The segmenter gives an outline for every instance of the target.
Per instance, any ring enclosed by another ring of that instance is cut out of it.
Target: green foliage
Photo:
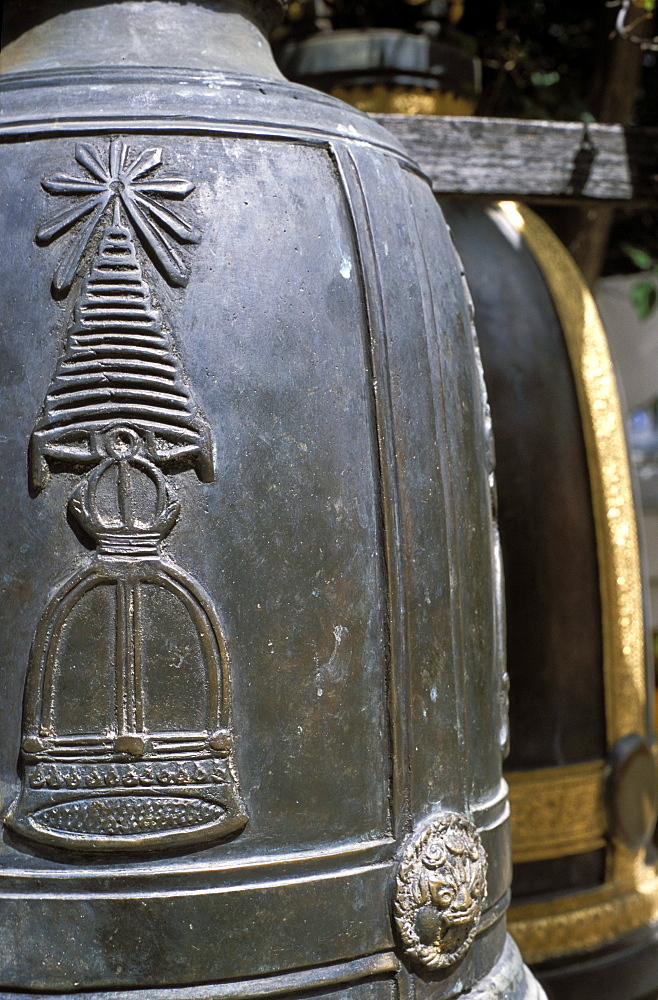
[[[623,244],[622,249],[639,270],[646,272],[646,276],[632,286],[629,292],[629,298],[638,315],[642,319],[647,319],[655,312],[658,302],[658,262],[644,249],[628,244]]]
[[[629,297],[640,319],[646,319],[650,317],[655,310],[658,299],[658,285],[653,280],[643,280],[632,286],[629,292]]]
[[[649,13],[653,13],[655,9],[655,0],[633,0],[633,6],[641,9]]]
[[[655,263],[651,255],[646,250],[625,243],[622,248],[635,265],[640,270],[648,270],[654,267]]]
[[[545,72],[537,71],[533,71],[530,78],[533,85],[539,87],[547,87],[559,82],[561,75],[558,71]]]
[[[595,79],[598,53],[605,44],[613,19],[603,0],[467,0],[460,28],[477,36],[484,69],[484,91],[479,113],[493,116],[563,120],[592,120],[595,115]]]

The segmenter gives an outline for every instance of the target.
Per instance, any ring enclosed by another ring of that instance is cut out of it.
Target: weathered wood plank
[[[464,117],[446,118],[427,116],[376,115],[377,120],[397,136],[429,177],[436,194],[481,197],[537,199],[568,202],[595,200],[648,203],[658,200],[658,128],[637,128],[609,125]]]

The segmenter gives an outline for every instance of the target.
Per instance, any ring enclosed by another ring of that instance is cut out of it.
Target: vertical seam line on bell
[[[433,376],[431,382],[433,405],[432,419],[435,430],[436,447],[440,458],[439,480],[441,484],[446,518],[450,530],[446,532],[446,545],[448,552],[448,563],[454,573],[454,592],[451,585],[450,599],[451,609],[457,607],[460,615],[450,614],[453,648],[452,663],[455,688],[458,702],[456,717],[458,732],[458,744],[465,757],[466,765],[459,766],[459,783],[464,803],[470,808],[473,793],[467,775],[470,750],[467,737],[466,702],[463,682],[466,669],[463,611],[461,598],[462,586],[462,574],[460,568],[460,550],[455,499],[451,477],[446,475],[452,464],[447,434],[448,420],[442,376],[443,362],[438,338],[433,351],[426,332],[425,339],[428,367]],[[437,312],[428,263],[421,237],[410,190],[405,203],[405,211],[416,235],[416,272],[419,282],[424,279],[425,291],[421,296],[426,331],[437,329]],[[457,649],[460,656],[460,663],[455,662]],[[441,416],[442,426],[438,422],[439,412]]]
[[[342,150],[338,143],[329,142],[328,147],[336,168],[347,204],[358,260],[367,331],[364,340],[364,354],[368,363],[374,423],[380,507],[380,530],[384,543],[384,566],[388,647],[385,677],[390,761],[388,772],[389,798],[389,821],[394,838],[401,841],[413,827],[410,788],[409,705],[407,678],[408,652],[406,636],[406,609],[404,577],[401,564],[401,534],[399,488],[392,415],[392,400],[388,375],[386,330],[381,279],[375,256],[372,223],[356,159],[351,150]],[[357,213],[364,222],[357,226]]]

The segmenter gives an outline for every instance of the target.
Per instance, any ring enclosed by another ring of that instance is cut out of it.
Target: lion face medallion
[[[446,968],[462,958],[474,939],[486,894],[486,856],[477,831],[471,822],[459,814],[450,813],[442,815],[414,834],[406,847],[398,870],[394,911],[396,923],[407,954],[428,969]]]

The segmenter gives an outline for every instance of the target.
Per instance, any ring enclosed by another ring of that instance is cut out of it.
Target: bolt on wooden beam
[[[608,125],[492,118],[376,115],[377,120],[400,139],[428,176],[437,195],[479,198],[511,198],[559,203],[594,202],[653,204],[658,196],[658,128],[643,128]]]

